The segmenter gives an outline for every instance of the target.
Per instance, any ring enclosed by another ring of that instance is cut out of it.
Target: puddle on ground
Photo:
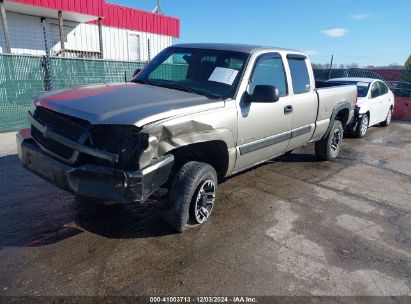
[[[373,143],[377,144],[381,144],[388,145],[389,142],[388,139],[382,136],[380,137],[372,138],[369,140]]]

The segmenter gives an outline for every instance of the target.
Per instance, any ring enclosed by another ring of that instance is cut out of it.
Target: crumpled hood
[[[224,101],[210,99],[206,97],[186,92],[148,85],[133,83],[123,83],[121,84],[107,84],[93,85],[55,91],[46,92],[38,96],[35,100],[36,105],[42,106],[54,111],[86,120],[93,124],[112,124],[135,125],[140,127],[148,123],[174,116],[186,115],[186,114],[218,108],[224,106]]]

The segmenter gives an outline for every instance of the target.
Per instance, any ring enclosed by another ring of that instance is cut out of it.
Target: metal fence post
[[[333,56],[332,54],[331,59],[329,71],[328,79],[332,78],[331,77],[332,70],[333,64]]]
[[[148,62],[152,61],[151,60],[151,45],[150,38],[147,39],[147,44],[148,58]]]
[[[0,0],[0,7],[2,22],[3,26],[3,30],[5,41],[7,52],[7,53],[11,54],[11,48],[9,32],[8,26],[6,13],[3,0]]]
[[[62,57],[65,57],[65,46],[64,39],[65,41],[64,32],[64,23],[63,18],[62,11],[59,11],[58,13],[59,31],[60,40],[61,54]]]
[[[43,31],[46,55],[42,57],[41,64],[44,74],[44,87],[46,91],[50,91],[52,88],[51,69],[50,64],[49,49],[47,39],[46,26],[44,17],[41,18],[41,19]]]
[[[100,57],[100,59],[102,59],[104,58],[103,47],[103,41],[102,24],[102,17],[98,18],[98,27],[99,41]]]

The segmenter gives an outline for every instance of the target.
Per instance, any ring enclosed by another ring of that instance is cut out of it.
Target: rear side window
[[[380,88],[378,84],[378,82],[377,82],[373,83],[373,84],[371,88],[371,98],[375,98],[381,95],[380,92]]]
[[[250,85],[250,92],[253,92],[256,85],[271,85],[277,87],[281,96],[287,95],[287,86],[285,76],[285,72],[283,64],[281,57],[276,56],[274,57],[267,57],[263,56],[256,64],[251,78]]]
[[[299,94],[306,93],[310,91],[310,79],[306,62],[304,57],[298,57],[294,58],[294,56],[290,56],[290,58],[288,58],[288,63],[290,68],[292,80],[294,94]]]
[[[383,95],[388,93],[388,89],[386,85],[384,83],[380,82],[378,82],[379,85],[380,95]]]

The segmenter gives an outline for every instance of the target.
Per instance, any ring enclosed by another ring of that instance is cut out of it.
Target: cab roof
[[[307,55],[302,52],[297,50],[288,49],[275,47],[271,47],[258,45],[238,44],[214,43],[188,43],[184,44],[176,44],[171,47],[184,48],[192,48],[203,49],[220,50],[227,51],[240,52],[250,54],[258,50],[281,51],[289,52],[291,53],[302,54]]]

